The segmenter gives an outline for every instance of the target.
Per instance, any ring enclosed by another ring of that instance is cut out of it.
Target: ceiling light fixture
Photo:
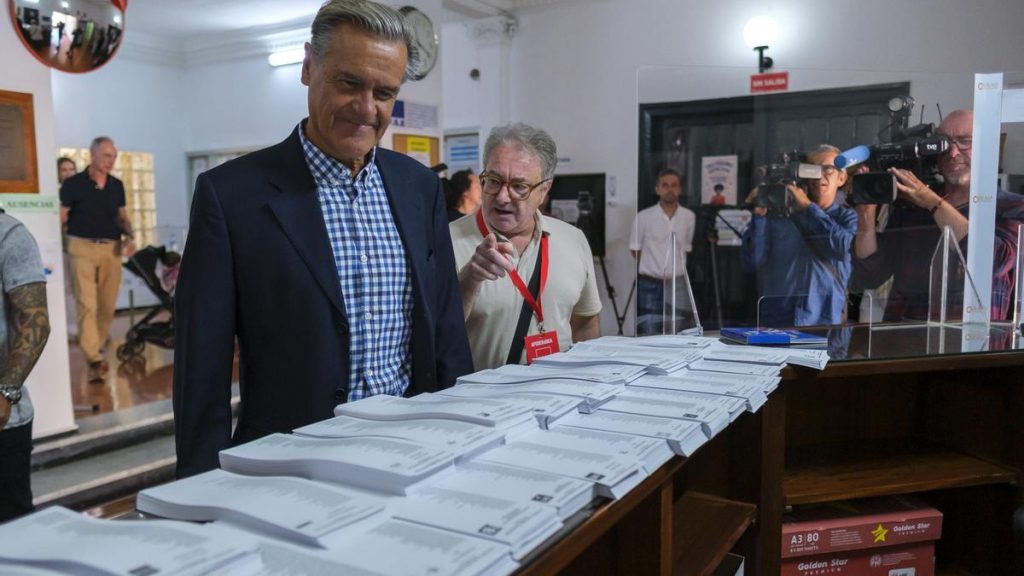
[[[777,38],[778,33],[775,21],[771,16],[762,15],[751,18],[744,27],[743,33],[746,44],[751,48],[758,53],[758,64],[759,72],[762,73],[773,66],[773,59],[764,55],[764,53]]]
[[[297,47],[278,50],[271,53],[268,57],[268,61],[270,65],[276,67],[300,63],[302,62],[305,56],[305,52],[304,47]]]

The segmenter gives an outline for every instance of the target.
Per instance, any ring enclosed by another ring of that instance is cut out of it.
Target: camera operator
[[[759,325],[764,326],[797,326],[838,324],[842,322],[846,304],[846,288],[851,272],[850,250],[857,227],[857,214],[837,197],[837,191],[847,181],[847,174],[834,166],[834,160],[840,151],[831,145],[821,145],[807,155],[807,163],[821,165],[821,178],[806,180],[807,190],[793,183],[786,183],[789,215],[771,214],[765,207],[755,206],[753,220],[743,235],[743,265],[749,271],[762,270],[762,296],[768,297],[761,304]],[[753,202],[761,192],[759,187],[747,198]]]
[[[930,261],[944,227],[949,226],[965,255],[969,216],[973,115],[972,110],[957,110],[946,116],[936,131],[949,139],[949,150],[939,158],[938,168],[945,181],[944,190],[936,191],[921,181],[912,171],[893,168],[889,170],[896,178],[899,197],[910,204],[904,209],[893,209],[885,232],[876,232],[877,204],[857,205],[859,223],[854,247],[857,283],[867,288],[877,287],[892,276],[893,280],[884,316],[885,321],[927,320],[929,304]],[[996,197],[996,221],[992,286],[991,319],[1000,320],[1008,318],[1012,299],[1017,227],[1024,221],[1024,198],[999,190]]]
[[[642,318],[663,317],[665,305],[665,283],[673,281],[673,269],[677,282],[681,282],[686,269],[687,255],[691,251],[696,219],[694,212],[679,204],[681,198],[685,201],[681,176],[675,169],[663,169],[657,174],[655,191],[659,198],[658,204],[639,211],[634,221],[629,248],[638,263],[637,302],[638,335],[645,333],[661,333],[663,328],[659,323],[649,325],[640,322]],[[673,233],[675,234],[674,261],[672,252],[673,244]]]

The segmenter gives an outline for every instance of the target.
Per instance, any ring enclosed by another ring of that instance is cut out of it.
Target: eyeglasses
[[[485,171],[480,174],[479,178],[482,190],[486,194],[491,195],[495,195],[499,194],[502,188],[507,186],[511,196],[518,200],[526,200],[535,189],[553,178],[548,178],[531,185],[523,181],[508,181],[491,172]]]
[[[821,172],[823,177],[828,177],[841,171],[840,169],[833,165],[820,165]]]
[[[955,138],[946,136],[951,146],[955,145],[958,149],[964,151],[971,150],[973,144],[973,140],[972,136],[968,136]]]

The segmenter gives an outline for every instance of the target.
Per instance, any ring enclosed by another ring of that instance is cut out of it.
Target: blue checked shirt
[[[303,124],[299,132],[306,160],[315,181],[319,201],[332,247],[350,332],[350,367],[348,401],[379,394],[402,395],[409,386],[411,370],[410,354],[412,305],[412,283],[404,248],[393,218],[381,177],[374,162],[375,148],[367,165],[354,178],[349,168],[323,153],[306,138]]]

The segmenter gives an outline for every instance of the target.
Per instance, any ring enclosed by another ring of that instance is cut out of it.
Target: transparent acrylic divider
[[[1012,323],[1015,330],[1024,336],[1024,224],[1018,226],[1016,252],[1014,293]]]
[[[648,315],[637,319],[637,334],[675,334],[702,335],[703,331],[689,277],[685,268],[677,266],[677,241],[676,234],[672,232],[668,258],[670,268],[668,276],[662,283],[662,315]]]
[[[943,326],[951,324],[959,325],[963,321],[965,308],[977,309],[982,306],[978,292],[967,268],[966,262],[952,229],[947,226],[943,231],[942,235],[934,250],[930,266],[928,323]]]

